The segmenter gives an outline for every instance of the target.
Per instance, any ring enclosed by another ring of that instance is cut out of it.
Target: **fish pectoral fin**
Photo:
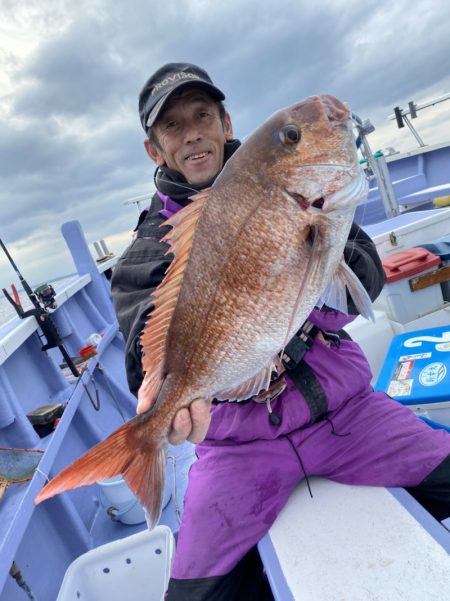
[[[164,362],[167,336],[180,291],[197,223],[200,216],[205,202],[209,196],[209,188],[193,196],[193,202],[178,212],[172,217],[164,222],[164,226],[170,225],[174,228],[163,237],[163,241],[168,243],[170,247],[169,252],[174,254],[174,258],[166,272],[163,281],[151,294],[151,300],[153,308],[141,335],[140,342],[143,354],[142,364],[145,375],[143,383],[139,392],[139,401],[138,412],[142,413],[148,410],[156,400],[164,379]]]
[[[347,289],[359,313],[367,319],[374,321],[372,302],[366,290],[359,279],[343,259],[337,269],[330,283],[322,295],[318,304],[320,306],[324,304],[329,307],[348,314]]]
[[[121,474],[142,505],[146,508],[150,522],[155,526],[160,514],[164,490],[167,442],[159,436],[153,440],[143,436],[140,430],[146,426],[142,419],[137,417],[129,421],[113,433],[105,440],[94,447],[52,479],[40,492],[34,501],[35,505],[64,491],[95,483],[108,478]],[[141,439],[143,444],[138,443]]]
[[[218,400],[225,401],[240,401],[248,399],[256,395],[263,390],[267,390],[270,385],[271,377],[272,372],[277,371],[275,360],[254,376],[236,387],[220,391],[213,396]]]

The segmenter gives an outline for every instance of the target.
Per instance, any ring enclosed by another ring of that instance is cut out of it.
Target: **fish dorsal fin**
[[[277,371],[276,359],[267,366],[266,366],[254,376],[237,387],[231,389],[223,390],[214,395],[217,400],[224,401],[240,401],[248,399],[256,395],[263,390],[267,390],[270,386],[271,376],[272,372]]]
[[[143,353],[142,365],[145,373],[144,381],[139,392],[139,399],[145,398],[145,404],[148,408],[157,397],[164,378],[163,370],[167,335],[182,283],[184,272],[190,251],[197,222],[200,216],[203,206],[209,195],[209,188],[197,194],[192,198],[192,202],[163,223],[164,226],[170,225],[174,228],[163,237],[162,241],[168,243],[170,247],[166,254],[172,253],[174,257],[160,285],[151,293],[151,300],[153,307],[141,336],[141,346]]]

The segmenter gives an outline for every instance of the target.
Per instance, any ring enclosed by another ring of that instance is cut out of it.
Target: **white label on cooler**
[[[422,353],[407,355],[400,356],[399,359],[400,362],[406,361],[424,359],[433,357],[431,352],[426,352],[428,353]]]
[[[425,368],[423,368],[419,375],[419,382],[424,386],[434,386],[440,383],[444,379],[447,370],[445,364],[438,362],[428,364]]]
[[[387,394],[392,397],[410,396],[412,391],[412,386],[413,382],[412,378],[407,380],[393,380],[390,382]]]

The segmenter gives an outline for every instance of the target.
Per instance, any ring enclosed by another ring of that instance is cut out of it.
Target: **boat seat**
[[[312,499],[303,481],[293,492],[286,506],[258,547],[276,601],[316,601],[323,598],[329,601],[359,601],[370,599],[377,601],[396,601],[401,598],[410,601],[447,601],[450,597],[450,532],[438,522],[403,489],[390,489],[339,484],[325,479],[311,478]]]
[[[71,601],[79,599],[83,601],[118,601],[127,598],[137,601],[161,601],[168,583],[175,543],[171,530],[166,526],[158,526],[151,531],[146,530],[114,541],[86,552],[71,563],[67,570],[56,601]]]

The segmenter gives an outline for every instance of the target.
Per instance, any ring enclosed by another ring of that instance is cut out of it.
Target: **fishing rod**
[[[21,273],[2,240],[0,238],[0,245],[13,269],[18,277],[23,288],[34,308],[26,311],[22,307],[16,287],[12,285],[12,289],[13,299],[5,288],[2,289],[5,296],[8,301],[14,308],[18,316],[22,319],[30,316],[34,316],[48,343],[41,347],[43,351],[57,347],[60,351],[67,365],[75,377],[78,378],[80,374],[72,359],[66,350],[51,316],[48,311],[49,308],[56,308],[54,297],[55,293],[53,287],[49,285],[41,286],[34,292]]]
[[[2,240],[0,238],[0,244],[13,269],[18,277],[21,283],[24,290],[36,309],[41,309],[41,306],[37,297],[22,275]],[[3,291],[6,295],[9,301],[11,302],[11,298],[4,288]],[[17,296],[14,294],[15,298]]]

